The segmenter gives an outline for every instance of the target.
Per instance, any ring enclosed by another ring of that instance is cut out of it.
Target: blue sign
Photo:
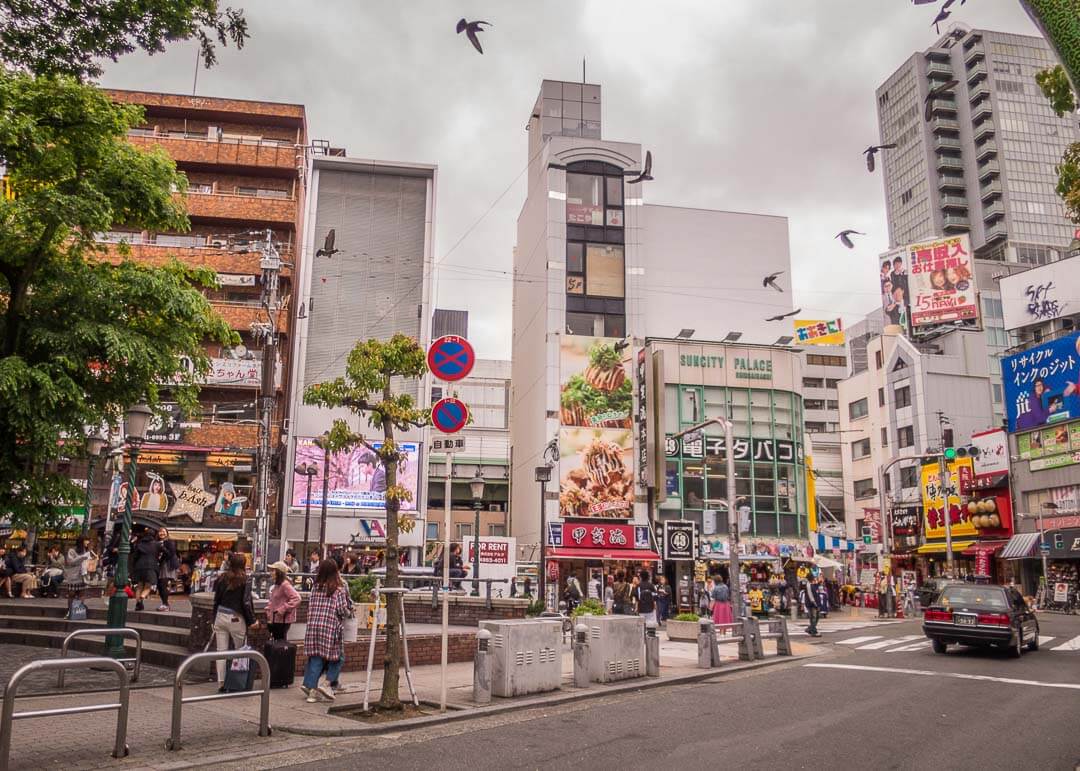
[[[1040,551],[1043,553],[1049,553],[1051,550],[1051,544],[1045,542],[1040,544]]]
[[[452,335],[447,335],[439,338],[433,342],[428,351],[427,358],[428,367],[434,376],[440,380],[454,382],[467,376],[472,369],[475,362],[475,354],[471,345],[466,339]]]
[[[1080,418],[1080,333],[1074,333],[1002,359],[1002,368],[1005,404],[1010,432],[1024,431],[1046,425]]]
[[[548,523],[548,546],[561,547],[563,544],[563,534],[562,523]]]
[[[467,424],[469,416],[468,407],[462,402],[454,398],[443,398],[433,406],[431,416],[432,425],[443,433],[452,434],[457,432]]]

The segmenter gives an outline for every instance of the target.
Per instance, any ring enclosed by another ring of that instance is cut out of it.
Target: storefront
[[[549,547],[547,551],[547,578],[553,588],[548,592],[556,591],[555,601],[561,600],[569,577],[576,576],[585,594],[590,577],[596,576],[603,584],[608,576],[615,576],[620,569],[628,576],[643,570],[655,573],[661,555],[650,546],[649,526],[590,522],[586,523],[551,523],[549,530]]]

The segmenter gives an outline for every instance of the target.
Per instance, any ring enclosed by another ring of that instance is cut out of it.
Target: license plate
[[[975,626],[977,622],[977,616],[968,614],[954,614],[954,622],[958,625]]]

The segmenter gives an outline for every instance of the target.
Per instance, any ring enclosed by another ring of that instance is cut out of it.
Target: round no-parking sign
[[[464,338],[452,335],[448,335],[439,338],[432,343],[427,354],[427,362],[430,370],[435,377],[441,380],[452,382],[460,380],[467,376],[472,369],[475,362],[475,353],[470,343]]]
[[[469,413],[467,406],[459,400],[454,398],[443,398],[433,406],[431,416],[432,425],[443,433],[450,434],[456,433],[468,423]]]

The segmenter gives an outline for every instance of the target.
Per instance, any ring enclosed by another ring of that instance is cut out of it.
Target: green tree
[[[395,379],[418,379],[427,371],[425,352],[413,339],[399,333],[387,341],[371,340],[357,343],[347,357],[344,377],[307,387],[304,396],[305,403],[330,408],[344,407],[363,417],[380,436],[380,440],[370,440],[350,429],[345,420],[337,419],[330,430],[327,445],[333,453],[361,446],[376,454],[385,473],[386,481],[386,540],[385,559],[387,587],[399,587],[399,533],[401,529],[411,530],[416,520],[399,516],[401,503],[412,499],[412,493],[397,482],[398,469],[407,461],[397,442],[396,433],[428,425],[431,410],[418,409],[411,396],[406,393],[394,394]],[[401,663],[400,646],[400,609],[398,603],[390,602],[387,609],[387,639],[380,707],[384,709],[401,709],[398,682]]]
[[[222,9],[215,0],[0,0],[0,59],[36,75],[62,74],[82,79],[102,75],[99,59],[117,60],[120,55],[141,49],[153,54],[164,50],[165,43],[196,38],[205,66],[210,68],[216,61],[215,40],[223,46],[230,41],[241,49],[248,35],[247,23],[242,10]]]
[[[154,405],[163,386],[190,410],[195,406],[199,378],[210,369],[203,345],[206,340],[235,345],[237,337],[214,311],[201,290],[216,285],[214,272],[173,263],[156,269],[125,260],[109,259],[94,235],[120,224],[136,229],[186,231],[188,223],[181,200],[169,191],[185,189],[186,181],[163,150],[141,151],[127,141],[127,130],[142,123],[141,108],[115,105],[97,89],[67,77],[39,77],[0,71],[0,157],[6,162],[5,194],[0,201],[0,512],[12,514],[17,525],[42,525],[52,502],[81,499],[81,492],[53,469],[61,456],[76,458],[82,454],[86,427],[115,423],[125,407],[145,397]]]

